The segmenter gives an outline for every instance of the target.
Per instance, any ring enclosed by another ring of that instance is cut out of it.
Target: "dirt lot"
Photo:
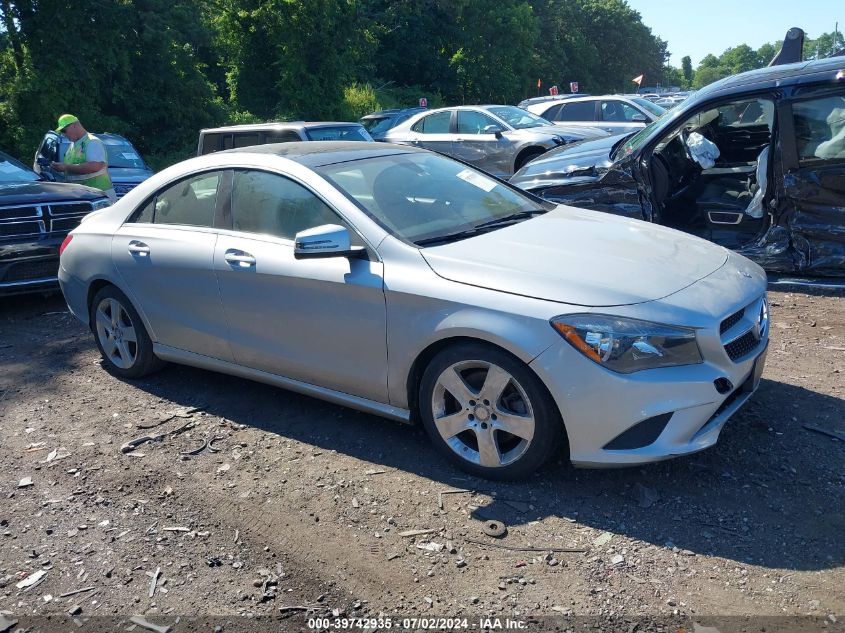
[[[635,469],[583,472],[554,463],[527,483],[502,485],[464,476],[438,458],[419,430],[270,387],[191,368],[171,366],[149,379],[126,384],[103,370],[91,334],[67,312],[60,296],[4,299],[0,307],[0,609],[1,618],[76,612],[79,624],[88,616],[145,614],[151,621],[172,623],[177,614],[292,616],[283,622],[303,624],[307,615],[524,616],[572,614],[606,618],[673,615],[812,615],[838,631],[845,608],[845,443],[802,427],[803,423],[845,433],[845,304],[841,295],[772,292],[773,333],[764,381],[756,397],[727,425],[717,447],[688,458]],[[498,541],[482,534],[480,518],[506,522],[509,534]],[[120,446],[133,438],[160,433],[166,437],[123,454]],[[18,589],[17,584],[36,571],[47,571],[38,585]],[[538,548],[538,552],[502,550],[492,545]],[[412,537],[401,533],[424,528],[433,532]],[[548,552],[553,548],[576,548],[586,552]],[[184,455],[218,438],[200,454]]]

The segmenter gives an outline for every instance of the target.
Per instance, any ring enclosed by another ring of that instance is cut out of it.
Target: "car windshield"
[[[373,139],[364,127],[357,125],[348,125],[346,126],[330,126],[306,129],[306,135],[312,141],[372,141]]]
[[[360,122],[370,134],[376,133],[376,134],[385,132],[391,129],[391,125],[393,120],[393,116],[385,116],[381,117],[370,117],[359,120]]]
[[[515,129],[523,129],[544,126],[552,126],[553,123],[518,107],[514,106],[488,106],[485,109],[502,119]]]
[[[39,180],[39,176],[33,171],[12,157],[0,152],[0,182],[6,183],[34,182]]]
[[[128,168],[145,169],[148,167],[132,145],[128,141],[110,140],[104,142],[108,158],[108,166],[114,168]]]
[[[323,166],[317,170],[366,213],[392,234],[408,242],[418,244],[431,242],[477,228],[482,224],[513,221],[549,210],[538,202],[479,171],[445,157],[431,153],[403,153]],[[495,230],[496,226],[487,226],[484,230]]]
[[[659,117],[667,111],[662,107],[646,99],[642,98],[633,98],[632,100],[646,110],[652,114],[656,117]]]

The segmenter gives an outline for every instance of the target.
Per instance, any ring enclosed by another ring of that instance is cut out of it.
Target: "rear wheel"
[[[138,378],[159,370],[165,364],[154,355],[152,342],[137,312],[123,292],[113,286],[106,286],[96,293],[90,307],[90,321],[98,347],[108,369],[121,378]]]
[[[525,364],[503,351],[480,344],[460,344],[439,353],[426,368],[421,382],[419,398],[421,419],[431,440],[446,457],[461,468],[475,475],[492,479],[515,479],[524,478],[539,468],[559,446],[563,431],[563,425],[556,406],[543,385]]]

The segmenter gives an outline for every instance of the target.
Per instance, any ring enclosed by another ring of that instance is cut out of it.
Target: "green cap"
[[[79,121],[79,119],[75,115],[69,114],[63,114],[59,117],[56,132],[60,133],[68,126]]]

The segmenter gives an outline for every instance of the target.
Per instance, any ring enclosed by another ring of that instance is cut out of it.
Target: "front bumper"
[[[0,296],[33,292],[57,290],[57,273],[59,266],[59,256],[58,249],[62,239],[51,239],[28,242],[22,242],[0,245]]]
[[[608,467],[643,464],[698,452],[715,444],[724,425],[733,414],[742,407],[758,387],[765,362],[769,331],[764,330],[754,346],[741,357],[729,357],[730,341],[748,324],[739,320],[731,331],[699,333],[704,362],[696,365],[648,370],[626,375],[611,372],[589,360],[563,341],[542,353],[530,365],[545,383],[561,411],[568,437],[572,464],[581,467]],[[641,422],[655,430],[654,434],[638,443],[636,428]],[[760,309],[762,298],[748,305],[750,316]],[[628,442],[619,442],[619,437],[628,437]],[[620,443],[629,445],[624,448],[614,448]]]

